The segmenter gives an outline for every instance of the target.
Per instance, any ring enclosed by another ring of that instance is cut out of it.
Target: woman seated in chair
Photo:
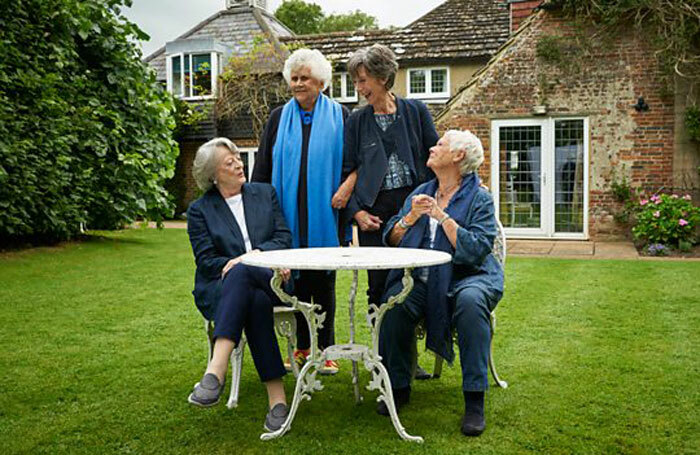
[[[188,232],[196,263],[194,296],[196,305],[204,317],[215,322],[213,355],[203,377],[189,396],[188,401],[197,406],[211,406],[217,404],[223,389],[230,356],[245,330],[247,339],[257,371],[267,390],[269,405],[264,427],[269,431],[277,431],[287,417],[287,407],[282,378],[286,373],[280,354],[273,321],[273,305],[281,304],[269,285],[273,272],[269,269],[250,267],[240,263],[242,255],[259,251],[290,248],[291,234],[286,224],[273,187],[263,183],[247,183],[241,158],[236,146],[227,138],[215,138],[201,146],[197,151],[193,167],[193,174],[197,184],[204,192],[203,196],[191,204],[187,212]]]
[[[465,410],[460,429],[467,436],[478,436],[485,429],[484,406],[484,392],[488,388],[487,369],[491,334],[489,320],[490,314],[503,294],[503,270],[495,257],[491,254],[497,229],[492,196],[480,186],[477,170],[484,158],[481,141],[473,133],[452,130],[447,132],[430,151],[427,163],[437,178],[418,186],[406,199],[400,212],[389,221],[384,231],[384,243],[391,246],[432,249],[448,252],[454,257],[450,264],[414,270],[414,287],[404,303],[386,313],[381,329],[380,352],[391,379],[397,409],[409,402],[415,347],[414,338],[416,323],[425,318],[426,347],[451,363],[455,357],[452,344],[452,328],[457,330]],[[401,272],[392,270],[387,281],[386,295],[396,295],[401,289]],[[385,403],[381,401],[376,412],[385,415],[390,415]]]

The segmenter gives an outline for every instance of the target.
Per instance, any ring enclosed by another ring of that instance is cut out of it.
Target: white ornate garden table
[[[448,253],[429,250],[404,248],[353,247],[347,248],[315,248],[280,250],[246,254],[241,261],[247,265],[270,268],[275,270],[271,283],[272,288],[282,302],[289,304],[303,314],[309,326],[311,345],[310,359],[301,370],[298,376],[293,399],[287,420],[278,431],[261,434],[262,441],[282,436],[290,429],[301,400],[310,400],[313,392],[322,389],[321,381],[316,377],[319,368],[323,366],[326,360],[349,359],[353,365],[352,378],[356,401],[362,401],[358,383],[358,361],[372,374],[367,390],[379,390],[377,401],[382,400],[386,403],[395,429],[403,439],[423,443],[423,437],[409,435],[401,424],[395,407],[389,375],[379,356],[379,338],[383,317],[388,310],[403,302],[413,287],[412,268],[443,264],[452,260]],[[320,310],[320,305],[303,302],[285,292],[282,287],[281,269],[304,270],[353,270],[353,278],[349,299],[350,338],[348,343],[329,346],[321,352],[317,349],[317,330],[322,327],[326,313],[317,313],[315,309]],[[358,283],[358,270],[400,269],[404,269],[403,290],[380,306],[370,305],[366,320],[371,332],[372,346],[355,343],[354,306]]]

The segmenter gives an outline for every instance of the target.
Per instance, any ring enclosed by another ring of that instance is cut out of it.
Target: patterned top
[[[381,190],[389,190],[411,186],[413,182],[409,166],[397,157],[399,156],[394,152],[388,158],[388,166],[386,175],[382,184]],[[393,124],[397,117],[396,112],[392,114],[375,114],[375,119],[378,125],[384,132]]]

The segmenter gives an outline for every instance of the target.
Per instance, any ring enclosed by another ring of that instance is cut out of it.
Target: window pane
[[[345,74],[347,84],[346,87],[346,92],[347,92],[346,96],[349,98],[354,98],[356,95],[356,93],[354,85],[350,76],[346,74],[346,76]]]
[[[210,54],[199,54],[192,56],[192,63],[194,68],[192,96],[200,96],[212,94],[211,56]]]
[[[182,96],[182,88],[181,84],[182,78],[182,56],[178,56],[171,59],[172,65],[171,73],[172,87],[172,93],[176,96]]]
[[[555,232],[579,233],[583,232],[583,159],[584,155],[583,120],[564,120],[555,122]]]
[[[424,70],[413,70],[409,72],[410,77],[409,93],[413,94],[417,94],[426,93],[426,79]]]
[[[541,192],[540,186],[541,166],[541,126],[516,126],[514,127],[500,127],[499,132],[500,220],[505,227],[540,228],[540,214]]]
[[[190,64],[191,66],[190,55],[185,54],[184,59],[184,69],[183,73],[184,83],[184,92],[183,96],[192,96],[191,91]]]
[[[341,98],[342,96],[341,75],[339,74],[334,74],[332,80],[332,98]]]
[[[447,91],[447,69],[440,69],[438,70],[432,70],[431,79],[431,85],[432,93],[443,93]]]

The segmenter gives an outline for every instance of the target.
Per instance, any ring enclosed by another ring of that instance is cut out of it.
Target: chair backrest
[[[494,244],[492,252],[496,258],[503,268],[505,268],[506,254],[506,240],[505,231],[503,226],[500,220],[496,219],[497,229],[497,235],[494,241]]]

